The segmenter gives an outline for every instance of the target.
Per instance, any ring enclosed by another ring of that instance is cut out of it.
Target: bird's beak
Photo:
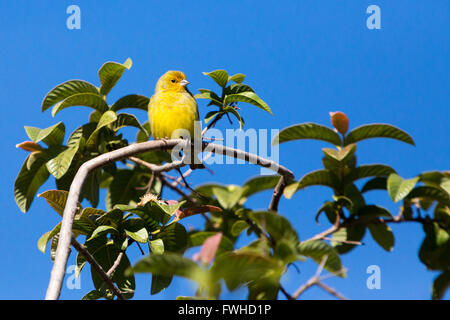
[[[181,80],[180,83],[181,86],[185,86],[189,84],[190,82],[186,80]]]

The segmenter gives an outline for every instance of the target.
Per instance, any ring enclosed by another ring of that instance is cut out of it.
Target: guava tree
[[[384,250],[391,251],[394,245],[394,235],[390,225],[407,222],[421,223],[425,236],[418,256],[428,269],[441,271],[432,285],[432,297],[440,300],[450,282],[450,172],[425,172],[411,179],[401,178],[391,166],[383,164],[361,164],[357,162],[357,145],[367,139],[387,138],[414,145],[413,139],[405,132],[389,124],[366,124],[349,131],[347,116],[341,112],[331,113],[332,128],[316,123],[296,124],[282,130],[272,143],[284,146],[296,140],[311,139],[324,141],[323,158],[318,170],[308,173],[298,172],[300,179],[295,179],[294,172],[282,165],[248,152],[204,140],[201,147],[205,154],[225,154],[273,170],[275,174],[251,177],[242,186],[213,183],[190,186],[185,179],[196,172],[188,169],[179,177],[176,170],[187,167],[183,159],[172,159],[167,150],[179,146],[190,148],[188,140],[150,140],[151,134],[148,122],[141,124],[133,113],[126,113],[123,109],[147,109],[149,98],[138,94],[127,95],[108,105],[106,99],[108,94],[131,64],[130,58],[123,63],[107,62],[99,69],[100,87],[82,80],[70,80],[54,87],[42,101],[42,112],[51,109],[52,117],[67,107],[84,106],[94,109],[86,121],[67,137],[63,121],[44,129],[26,126],[27,140],[16,146],[28,152],[14,185],[15,200],[21,211],[27,212],[40,188],[50,176],[55,182],[55,188],[38,193],[62,218],[61,222],[42,235],[38,242],[38,249],[45,253],[48,243],[54,263],[47,294],[47,299],[58,299],[71,246],[75,248],[78,275],[88,263],[95,290],[86,293],[83,299],[131,299],[136,288],[134,273],[152,273],[151,294],[156,294],[170,285],[174,275],[195,281],[198,288],[194,297],[179,296],[180,299],[220,299],[223,282],[231,292],[241,286],[247,287],[249,299],[299,298],[304,291],[313,286],[318,286],[338,298],[345,299],[343,295],[323,281],[330,276],[346,277],[340,256],[352,250],[367,250],[359,246],[364,236],[371,236]],[[250,104],[270,113],[270,108],[248,84],[244,84],[245,74],[229,75],[224,69],[203,73],[213,79],[220,90],[199,89],[196,99],[207,99],[212,110],[206,114],[204,134],[220,120],[235,117],[241,127],[245,126],[240,107]],[[297,191],[318,185],[330,188],[334,195],[309,216],[317,220],[323,215],[330,226],[309,239],[300,239],[290,222],[278,209],[279,202],[291,199]],[[289,265],[313,259],[318,266],[316,274],[294,292],[287,292],[279,282]],[[393,201],[399,203],[399,211],[396,215],[375,203],[367,203],[365,195],[374,190],[386,191]],[[265,211],[255,211],[246,204],[246,199],[264,190],[274,190]],[[194,215],[203,215],[204,228],[187,231],[183,223]],[[139,246],[145,257],[137,261],[130,261],[126,251],[132,246]],[[119,129],[130,126],[138,131],[134,142],[124,138]],[[193,260],[182,255],[191,247],[201,247]],[[99,208],[101,187],[107,190],[103,208]],[[173,190],[180,199],[166,198],[164,190]],[[236,247],[238,237],[251,239],[244,246]]]

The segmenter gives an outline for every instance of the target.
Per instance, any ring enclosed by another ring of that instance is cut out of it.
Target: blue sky
[[[191,91],[196,92],[198,88],[216,88],[214,83],[200,72],[222,68],[248,75],[246,80],[272,108],[274,117],[250,105],[241,105],[247,128],[282,128],[300,122],[315,122],[329,125],[328,111],[341,110],[349,116],[351,127],[374,122],[390,123],[409,132],[415,140],[416,147],[389,140],[366,141],[358,146],[358,163],[385,163],[392,166],[404,177],[412,177],[426,170],[448,170],[450,153],[448,124],[443,123],[449,118],[450,85],[449,34],[450,3],[446,0],[386,1],[190,1],[21,1],[0,2],[0,33],[2,70],[0,74],[2,149],[6,156],[1,157],[0,173],[4,182],[0,187],[2,210],[0,217],[2,262],[0,267],[1,299],[40,299],[44,297],[51,267],[50,256],[38,251],[36,244],[40,236],[55,225],[59,218],[42,199],[36,199],[28,213],[21,213],[13,200],[13,182],[26,155],[14,145],[27,139],[22,126],[46,127],[64,120],[69,133],[85,120],[90,112],[85,107],[67,109],[52,118],[50,112],[41,113],[40,105],[45,94],[56,85],[70,79],[82,79],[98,84],[97,70],[107,60],[122,62],[130,56],[134,63],[110,94],[109,103],[131,92],[151,96],[158,77],[168,69],[183,70],[189,78]],[[418,260],[417,253],[423,237],[420,225],[393,225],[396,238],[394,252],[386,253],[366,234],[364,245],[341,258],[349,271],[347,279],[331,279],[327,282],[351,299],[429,299],[431,283],[436,273],[428,271]],[[314,213],[331,194],[326,189],[315,187],[296,194],[292,200],[282,199],[279,211],[290,219],[303,240],[324,229],[326,225],[317,226],[313,220]],[[322,142],[300,141],[280,146],[280,162],[295,171],[297,178],[320,167]],[[190,176],[190,183],[197,184],[216,179],[221,182],[239,184],[259,173],[259,169],[246,165],[212,167],[216,175],[200,172]],[[167,291],[150,297],[150,275],[138,275],[136,299],[167,299],[193,294],[194,288],[190,282],[178,278]],[[292,292],[315,272],[315,264],[298,263],[301,274],[290,268],[283,282],[287,290]],[[81,290],[62,289],[62,299],[79,299],[92,288],[89,271],[82,274]],[[66,29],[66,8],[73,3],[81,7],[81,30]],[[381,30],[369,30],[366,26],[366,7],[376,3],[381,9]],[[381,269],[381,290],[368,290],[366,267],[377,264]],[[368,198],[397,213],[398,205],[392,203],[385,193],[373,192]],[[249,200],[248,205],[257,208],[266,208],[271,193],[265,192]],[[303,296],[312,299],[329,299],[330,295],[313,288]],[[224,293],[223,298],[245,298],[245,289],[230,294]],[[204,101],[199,101],[201,117],[209,111]],[[135,247],[130,254],[134,262],[141,256]],[[146,121],[146,112],[134,111],[141,121]],[[198,225],[202,220],[194,218],[184,224]],[[40,191],[55,188],[49,181]],[[217,127],[223,129],[231,126],[224,121]],[[124,131],[134,138],[135,131]]]

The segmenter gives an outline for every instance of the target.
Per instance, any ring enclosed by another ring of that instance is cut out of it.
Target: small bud
[[[153,201],[154,202],[158,201],[158,196],[151,193],[146,193],[145,195],[140,198],[140,203],[139,201],[138,206],[144,206],[148,203]]]
[[[338,111],[336,112],[330,112],[329,114],[331,118],[331,122],[336,131],[342,134],[343,136],[348,131],[349,121],[348,117],[342,112]]]

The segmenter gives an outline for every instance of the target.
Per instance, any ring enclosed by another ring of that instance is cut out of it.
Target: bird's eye
[[[172,83],[176,83],[174,82],[177,80],[173,79],[171,81]]]

